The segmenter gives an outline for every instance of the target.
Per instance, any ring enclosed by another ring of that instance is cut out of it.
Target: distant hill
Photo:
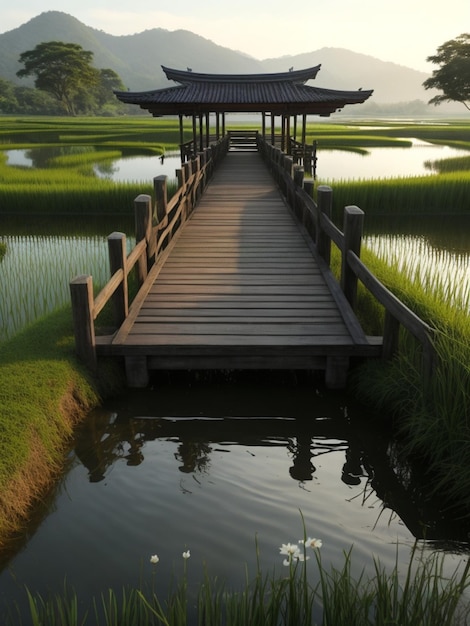
[[[326,48],[295,56],[288,56],[260,61],[248,55],[218,45],[192,32],[182,30],[172,31],[156,28],[132,35],[115,36],[85,25],[71,15],[57,11],[48,11],[41,14],[16,29],[0,34],[0,77],[22,85],[32,85],[33,81],[17,78],[16,72],[22,67],[18,60],[21,53],[34,47],[41,42],[56,40],[78,44],[94,53],[94,65],[99,68],[111,68],[120,75],[125,85],[132,91],[154,89],[171,85],[162,72],[161,65],[182,69],[190,67],[199,72],[222,73],[248,73],[286,71],[293,66],[298,69],[321,64],[321,69],[315,81],[316,86],[338,89],[373,89],[374,93],[370,101],[381,103],[409,102],[419,100],[426,102],[433,96],[433,92],[424,90],[422,83],[430,75],[390,62],[385,62],[370,56],[339,48]],[[446,112],[443,107],[438,108],[432,107],[431,112]]]

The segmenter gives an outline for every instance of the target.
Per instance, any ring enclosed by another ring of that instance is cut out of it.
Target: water
[[[316,174],[318,180],[326,181],[351,180],[363,180],[379,178],[390,178],[432,175],[436,173],[425,163],[432,161],[470,154],[468,150],[461,150],[442,145],[441,146],[414,139],[412,147],[406,148],[398,147],[388,148],[382,147],[368,148],[366,154],[336,150],[319,150]]]
[[[64,579],[85,600],[111,587],[137,584],[152,577],[151,554],[158,554],[158,591],[165,595],[171,575],[182,571],[182,551],[191,549],[190,584],[200,581],[204,562],[212,575],[223,577],[232,587],[243,585],[245,564],[254,572],[256,539],[263,569],[282,571],[279,545],[303,537],[300,510],[304,516],[307,534],[323,539],[322,556],[324,564],[341,565],[344,551],[353,546],[353,572],[373,574],[372,555],[378,556],[385,567],[392,568],[398,551],[400,562],[406,562],[415,538],[427,537],[426,550],[444,546],[448,552],[447,568],[453,571],[466,547],[466,529],[455,520],[445,520],[438,502],[427,497],[418,471],[398,459],[397,449],[388,439],[379,415],[371,426],[366,410],[342,395],[326,393],[313,377],[294,379],[280,373],[263,376],[252,373],[239,379],[199,380],[174,374],[171,380],[160,374],[150,389],[125,393],[92,414],[77,435],[69,454],[69,468],[59,486],[45,503],[28,535],[13,547],[13,557],[4,557],[0,583],[0,601],[24,600],[23,584],[44,594],[63,589]]]
[[[412,139],[412,147],[367,148],[367,154],[361,154],[350,151],[318,149],[317,178],[323,181],[419,176],[434,174],[433,170],[426,166],[426,162],[470,154],[470,151],[432,144],[422,140]],[[126,181],[147,182],[157,175],[167,175],[171,180],[176,178],[176,169],[182,168],[179,154],[170,152],[162,158],[158,156],[126,156],[112,161],[100,162],[93,168],[98,177],[116,181]],[[45,148],[41,148],[39,158],[35,149],[6,151],[9,166],[33,167],[39,162],[44,166],[48,166],[44,154]]]

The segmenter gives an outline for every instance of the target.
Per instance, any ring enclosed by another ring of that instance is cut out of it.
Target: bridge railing
[[[129,301],[128,278],[131,271],[135,269],[139,288],[143,285],[149,273],[158,270],[172,245],[174,238],[195,207],[215,169],[228,150],[228,138],[224,138],[189,161],[182,164],[182,168],[176,171],[179,185],[175,194],[168,201],[167,192],[167,176],[154,177],[155,205],[153,209],[151,195],[140,194],[134,202],[136,242],[135,247],[127,254],[126,234],[118,232],[111,233],[108,238],[108,249],[111,277],[95,298],[92,275],[79,275],[70,282],[70,289],[76,351],[80,359],[92,370],[96,369],[97,362],[96,347],[98,343],[109,342],[113,335],[97,337],[95,331],[95,321],[108,302],[112,303],[114,323],[118,329],[125,320],[132,307]],[[134,301],[139,298],[139,291]]]
[[[385,309],[382,342],[382,357],[389,360],[398,350],[400,326],[408,330],[422,345],[422,368],[424,379],[429,380],[435,365],[436,356],[433,340],[434,330],[386,288],[362,261],[360,255],[363,232],[364,212],[355,205],[345,206],[343,216],[343,232],[332,221],[332,202],[333,192],[330,186],[323,185],[317,187],[317,203],[313,198],[313,179],[305,179],[303,167],[294,164],[294,159],[259,137],[259,150],[265,160],[288,203],[316,246],[316,250],[321,259],[330,267],[331,251],[331,244],[335,243],[341,254],[341,263],[340,286],[353,310],[356,310],[358,281],[360,281]]]

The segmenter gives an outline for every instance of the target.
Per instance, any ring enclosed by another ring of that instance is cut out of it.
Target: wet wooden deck
[[[110,342],[97,346],[99,353],[125,356],[128,383],[134,386],[147,385],[149,369],[321,369],[326,370],[326,382],[331,388],[344,385],[350,357],[374,355],[378,347],[370,345],[337,283],[322,260],[318,258],[315,247],[295,220],[258,152],[229,152],[216,171],[192,215],[165,252],[166,260],[152,268],[146,282],[132,306],[128,317]]]

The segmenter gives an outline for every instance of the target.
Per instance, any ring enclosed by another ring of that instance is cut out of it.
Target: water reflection
[[[124,461],[129,468],[135,468],[146,462],[146,451],[150,442],[167,442],[173,444],[174,471],[195,477],[202,474],[209,480],[212,474],[211,457],[216,453],[228,454],[243,447],[251,457],[256,455],[260,449],[273,448],[283,450],[289,460],[287,471],[289,477],[303,489],[308,489],[306,483],[321,479],[321,470],[326,456],[342,454],[342,463],[336,462],[337,474],[334,478],[350,488],[356,488],[353,498],[358,498],[365,503],[372,494],[381,501],[381,514],[385,510],[398,516],[416,539],[466,541],[468,529],[465,524],[446,513],[442,504],[429,496],[426,489],[426,478],[421,471],[400,457],[397,446],[372,427],[356,417],[354,424],[346,417],[327,418],[323,417],[285,417],[281,418],[263,417],[136,417],[127,415],[123,412],[103,415],[97,412],[78,433],[73,452],[87,470],[89,482],[96,483],[106,480],[116,463]]]
[[[109,589],[138,584],[150,571],[149,554],[159,553],[159,592],[164,593],[180,551],[191,548],[192,561],[190,585],[201,581],[200,563],[206,563],[209,571],[236,587],[245,580],[245,565],[253,565],[255,534],[265,572],[279,566],[278,545],[301,536],[300,509],[310,532],[323,539],[322,559],[326,567],[343,564],[343,551],[354,545],[353,575],[373,573],[372,554],[387,568],[393,567],[397,553],[405,560],[415,537],[425,537],[429,545],[457,553],[468,549],[465,522],[443,510],[442,503],[429,497],[422,473],[401,458],[398,447],[387,435],[384,417],[368,415],[364,407],[337,393],[329,395],[311,373],[252,373],[242,374],[226,373],[227,380],[198,378],[196,374],[160,374],[154,388],[126,392],[89,416],[73,442],[64,479],[44,501],[35,519],[10,553],[1,555],[0,600],[24,602],[24,585],[43,594],[62,590],[65,577],[82,599]]]

